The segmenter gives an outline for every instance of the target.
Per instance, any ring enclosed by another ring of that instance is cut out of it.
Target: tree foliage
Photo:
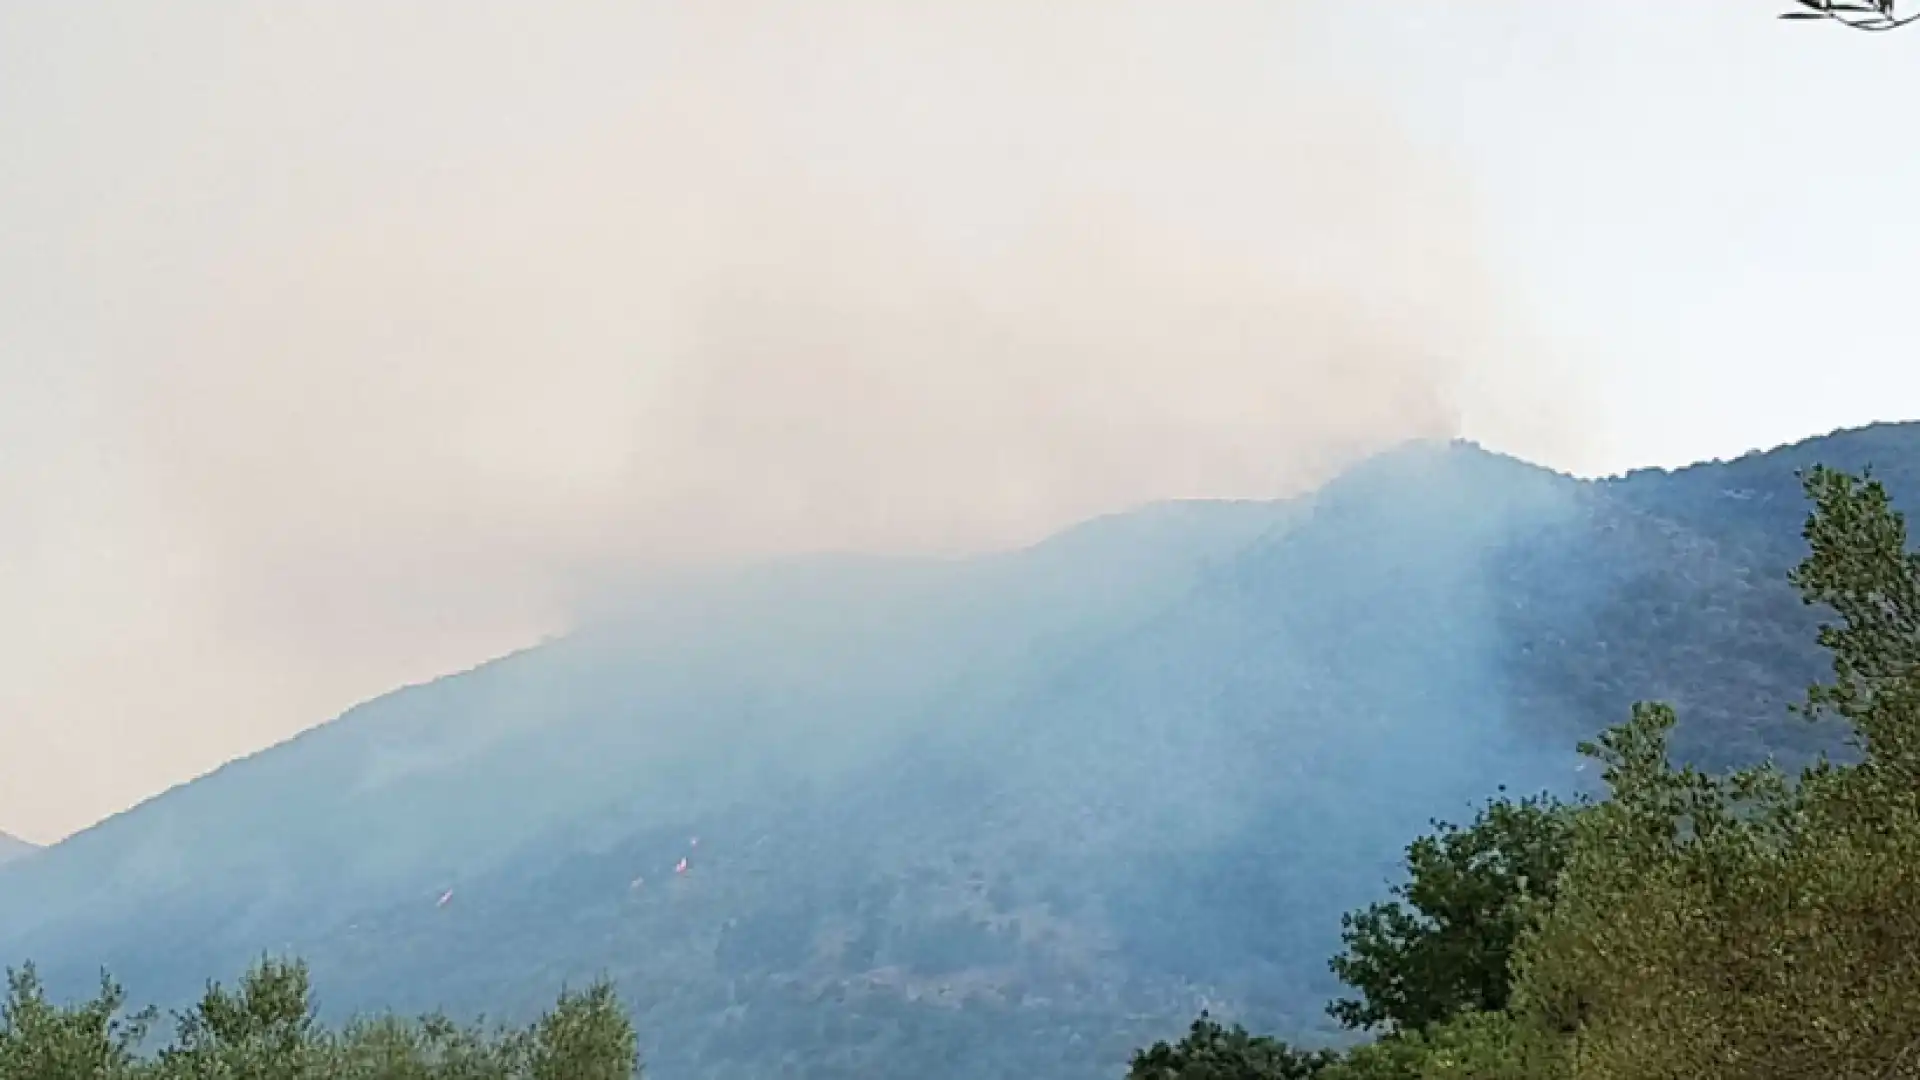
[[[172,1041],[150,1053],[143,1052],[153,1018],[152,1010],[124,1015],[125,993],[105,977],[92,1000],[66,1006],[49,1001],[32,966],[10,973],[7,999],[0,1009],[0,1076],[10,1080],[629,1080],[641,1074],[636,1035],[611,985],[601,981],[582,991],[564,991],[555,1007],[525,1029],[460,1026],[440,1015],[407,1020],[392,1016],[358,1020],[332,1031],[316,1021],[307,969],[299,962],[266,959],[253,966],[232,989],[212,983],[194,1007],[176,1016]]]
[[[1177,1043],[1158,1042],[1133,1056],[1127,1080],[1311,1080],[1339,1056],[1327,1050],[1302,1050],[1270,1037],[1250,1035],[1242,1026],[1223,1027],[1204,1012],[1192,1024],[1187,1035]]]
[[[1435,832],[1413,842],[1407,849],[1408,882],[1393,888],[1394,899],[1342,917],[1344,952],[1331,961],[1332,970],[1361,996],[1333,1002],[1328,1011],[1347,1027],[1418,1031],[1467,1010],[1491,1011],[1505,1008],[1509,992],[1508,962],[1515,944],[1541,902],[1550,900],[1565,857],[1569,808],[1545,796],[1514,801],[1503,798],[1488,803],[1468,828],[1435,821]]]
[[[144,1038],[152,1013],[124,1015],[125,993],[119,985],[103,975],[99,992],[93,999],[76,1006],[59,1006],[49,1001],[35,969],[31,965],[9,973],[6,1001],[0,1008],[0,1077],[16,1080],[115,1080],[132,1075],[138,1046]]]

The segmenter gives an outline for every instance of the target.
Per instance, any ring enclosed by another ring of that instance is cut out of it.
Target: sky
[[[623,573],[813,550],[956,552],[1026,543],[1074,520],[1163,497],[1275,497],[1307,489],[1355,457],[1406,438],[1463,436],[1583,476],[1728,456],[1848,425],[1920,416],[1919,329],[1901,316],[1897,284],[1920,272],[1920,220],[1901,214],[1899,193],[1920,178],[1920,143],[1894,136],[1920,83],[1920,31],[1875,36],[1773,20],[1769,3],[1247,2],[761,0],[544,5],[462,2],[117,5],[0,3],[0,732],[0,829],[47,842],[389,689],[464,668],[554,632]]]

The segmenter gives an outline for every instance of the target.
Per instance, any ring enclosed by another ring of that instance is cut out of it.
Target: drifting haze
[[[1085,516],[1164,497],[1286,495],[1364,452],[1410,437],[1454,435],[1465,394],[1482,410],[1540,418],[1460,177],[1398,132],[1383,107],[1320,63],[1304,5],[970,2],[931,6],[844,1],[710,5],[302,4],[207,6],[16,5],[0,12],[0,222],[0,367],[7,377],[0,484],[16,526],[0,539],[0,714],[0,823],[43,840],[397,684],[466,665],[554,630],[617,575],[654,567],[814,550],[961,551],[1023,543]]]

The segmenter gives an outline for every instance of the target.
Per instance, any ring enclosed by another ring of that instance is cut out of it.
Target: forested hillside
[[[1606,790],[1598,798],[1495,797],[1465,826],[1442,823],[1407,846],[1405,874],[1386,899],[1342,916],[1342,951],[1329,963],[1351,992],[1328,1005],[1331,1017],[1374,1037],[1348,1048],[1310,1047],[1200,1015],[1179,1040],[1160,1040],[1132,1056],[1127,1080],[1759,1080],[1816,1076],[1869,1080],[1920,1075],[1920,1068],[1920,631],[1920,555],[1881,481],[1814,464],[1800,478],[1811,508],[1800,531],[1805,546],[1787,581],[1822,618],[1815,638],[1831,660],[1828,676],[1808,688],[1800,707],[1808,718],[1845,732],[1854,754],[1789,770],[1771,763],[1706,771],[1672,760],[1675,713],[1670,703],[1643,702],[1579,750],[1602,771]]]
[[[56,992],[87,991],[104,963],[141,999],[181,1002],[267,951],[307,957],[329,1015],[382,1007],[530,1017],[568,986],[606,974],[632,1006],[651,1075],[1117,1076],[1133,1049],[1184,1026],[1201,1007],[1298,1040],[1343,1038],[1322,1005],[1341,990],[1325,962],[1340,946],[1340,914],[1380,898],[1410,838],[1435,815],[1460,817],[1498,788],[1598,793],[1602,776],[1572,749],[1650,698],[1676,705],[1675,756],[1712,767],[1844,748],[1840,731],[1786,713],[1827,670],[1809,610],[1786,576],[1804,552],[1799,466],[1875,467],[1897,495],[1920,492],[1920,426],[1883,425],[1725,463],[1584,483],[1465,445],[1407,447],[1364,464],[1308,498],[1286,503],[1179,504],[1101,520],[1026,551],[950,563],[826,560],[654,586],[621,600],[620,617],[460,676],[394,693],[0,872],[0,952],[36,961]]]

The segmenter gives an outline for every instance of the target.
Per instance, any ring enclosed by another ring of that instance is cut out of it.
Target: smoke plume
[[[17,614],[2,707],[24,721],[0,756],[5,825],[45,837],[382,691],[562,629],[582,604],[629,572],[810,551],[954,552],[1019,544],[1086,516],[1164,497],[1290,495],[1364,453],[1403,439],[1455,435],[1465,394],[1504,393],[1524,373],[1460,176],[1397,129],[1387,106],[1324,59],[1307,7],[1264,3],[732,1],[665,5],[277,4],[245,9],[52,7],[7,15],[5,221],[6,350],[34,390],[4,410],[19,448],[0,474],[32,525],[0,577]]]

